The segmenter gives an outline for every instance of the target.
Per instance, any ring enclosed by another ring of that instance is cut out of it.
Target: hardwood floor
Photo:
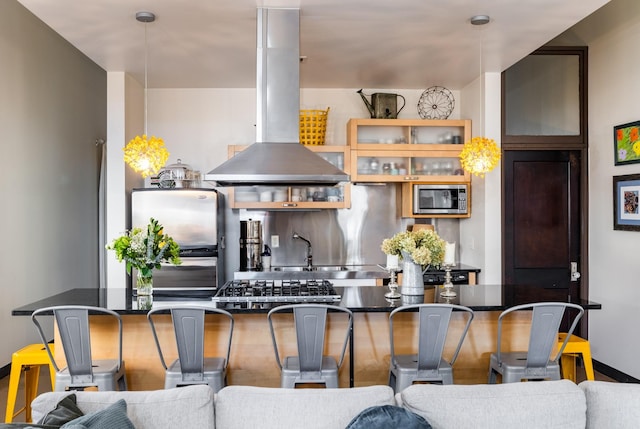
[[[1,418],[4,422],[4,417],[6,413],[6,406],[9,378],[9,376],[0,379],[0,399],[2,414]],[[42,393],[49,390],[48,376],[48,368],[42,367],[40,375],[39,392]],[[21,384],[19,390],[16,403],[16,410],[17,410],[24,406],[24,393],[23,380],[21,380]],[[596,371],[595,376],[596,380],[609,381],[616,381]],[[580,367],[578,369],[578,381],[585,380],[584,369]],[[14,422],[25,422],[25,417],[24,412],[15,417]]]

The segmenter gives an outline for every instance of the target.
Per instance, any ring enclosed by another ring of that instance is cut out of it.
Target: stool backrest
[[[118,324],[118,371],[122,363],[122,320],[118,313],[101,307],[81,306],[53,306],[39,309],[33,312],[31,318],[46,348],[53,365],[57,372],[61,371],[56,363],[48,342],[38,318],[45,314],[53,313],[60,336],[69,374],[74,385],[89,384],[93,382],[92,359],[89,320],[89,312],[109,315],[115,318]]]
[[[451,304],[418,304],[399,307],[391,312],[389,317],[390,323],[390,336],[391,360],[395,359],[394,331],[393,324],[396,315],[401,312],[409,312],[418,310],[418,370],[432,370],[436,369],[440,366],[448,331],[451,315],[454,309],[466,312],[468,315],[465,326],[459,337],[456,349],[450,361],[451,366],[455,361],[474,317],[474,313],[470,308],[463,306]]]
[[[584,312],[583,308],[576,304],[557,302],[542,302],[521,305],[512,307],[501,313],[498,320],[498,343],[497,356],[498,362],[501,362],[502,323],[504,318],[515,311],[532,310],[531,326],[528,346],[526,367],[531,368],[543,368],[547,366],[550,361],[557,362],[562,353],[571,334],[575,329]],[[573,318],[567,337],[555,356],[551,357],[552,352],[557,343],[559,328],[567,308],[576,309],[577,313]]]
[[[348,323],[337,367],[341,367],[352,328],[352,313],[348,308],[323,304],[294,304],[276,307],[268,313],[268,320],[277,362],[282,370],[282,365],[272,317],[275,313],[293,312],[299,362],[301,372],[317,372],[321,370],[323,357],[327,319],[327,312],[330,311],[346,313],[348,317]]]
[[[148,312],[147,316],[163,367],[167,370],[167,366],[157,333],[154,318],[157,313],[170,311],[173,325],[180,366],[184,381],[202,381],[204,377],[204,350],[205,316],[208,313],[221,315],[229,320],[229,327],[226,351],[225,367],[228,365],[234,326],[233,316],[225,310],[199,306],[174,306],[176,307],[157,308]]]

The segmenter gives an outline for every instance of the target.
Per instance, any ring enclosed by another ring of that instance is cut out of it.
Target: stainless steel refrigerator
[[[154,271],[154,293],[190,291],[209,291],[224,284],[224,196],[213,189],[133,189],[131,196],[131,226],[145,228],[151,218],[156,219],[164,228],[164,232],[174,238],[180,247],[181,265],[175,266],[163,263],[161,269]],[[132,278],[137,274],[132,273]]]

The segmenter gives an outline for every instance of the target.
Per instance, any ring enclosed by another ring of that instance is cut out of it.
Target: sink
[[[343,266],[313,266],[314,270],[319,271],[347,271],[348,269],[347,267]]]
[[[271,266],[271,271],[256,271],[238,272],[234,273],[234,279],[246,279],[253,280],[257,279],[270,280],[316,279],[339,280],[359,279],[376,280],[374,279],[388,278],[388,272],[376,266],[370,265],[314,265],[312,271],[307,271],[306,265],[277,266]]]
[[[306,267],[298,266],[272,266],[271,269],[272,271],[293,272],[298,272],[305,271]]]
[[[313,266],[311,270],[308,270],[306,266],[272,266],[271,269],[272,271],[293,272],[316,271],[330,272],[339,271],[348,271],[347,267],[343,266]]]

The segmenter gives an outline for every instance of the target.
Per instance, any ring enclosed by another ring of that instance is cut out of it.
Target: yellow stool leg
[[[22,366],[16,363],[12,363],[9,382],[9,386],[7,396],[7,402],[5,418],[5,423],[11,423],[15,415],[19,414],[22,410],[18,411],[18,413],[14,413],[20,378],[21,378]]]
[[[586,347],[583,348],[582,355],[584,363],[585,371],[587,380],[593,381],[595,379],[593,366],[589,343],[586,343]]]
[[[561,358],[562,378],[568,379],[576,383],[576,361],[575,363],[576,358],[575,354],[562,353]]]
[[[31,411],[31,402],[34,400],[38,393],[38,386],[40,369],[40,365],[32,365],[27,367],[25,374],[25,422],[32,422]]]
[[[587,380],[595,380],[589,341],[577,336],[572,335],[563,352],[561,359],[563,378],[570,379],[575,382],[576,380],[576,369],[575,358],[577,354],[581,355],[584,363],[585,371]],[[558,346],[562,343],[567,334],[563,333],[560,333],[558,339]]]

